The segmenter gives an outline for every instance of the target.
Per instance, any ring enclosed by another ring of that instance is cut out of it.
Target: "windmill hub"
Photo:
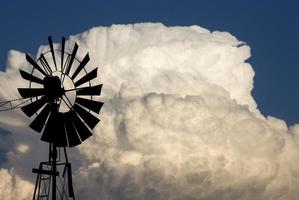
[[[48,76],[44,78],[43,82],[46,97],[47,97],[48,102],[53,102],[53,101],[58,99],[62,97],[65,93],[64,87],[63,89],[61,86],[61,82],[59,78],[60,77],[54,76]]]

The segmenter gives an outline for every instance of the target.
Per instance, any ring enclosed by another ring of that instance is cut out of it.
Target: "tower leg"
[[[52,145],[51,153],[52,165],[52,173],[55,174],[57,166],[56,168],[57,153],[57,150],[55,145],[53,143]],[[54,176],[56,175],[52,176],[52,200],[56,200],[56,176]]]
[[[33,200],[75,200],[72,183],[72,178],[71,165],[68,160],[65,148],[63,148],[64,154],[60,154],[61,148],[57,147],[50,143],[49,150],[49,160],[45,162],[41,162],[38,169],[33,169],[32,172],[37,173],[37,177],[33,196]],[[64,157],[64,160],[61,158]]]

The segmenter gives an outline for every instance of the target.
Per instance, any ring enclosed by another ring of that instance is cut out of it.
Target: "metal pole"
[[[35,185],[34,193],[33,198],[33,200],[35,200],[36,192],[38,188],[39,191],[39,185],[38,185],[40,182],[39,178],[40,180],[40,174],[38,173]],[[39,169],[41,169],[41,163],[39,166]]]
[[[53,174],[52,179],[53,177],[52,182],[52,200],[56,200],[56,171],[57,165],[56,167],[57,152],[57,148],[55,144],[52,144],[52,150],[51,154],[52,160],[52,170]]]

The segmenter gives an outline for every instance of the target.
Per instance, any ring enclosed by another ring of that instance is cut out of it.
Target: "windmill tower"
[[[75,199],[72,181],[72,175],[71,164],[68,159],[67,154],[66,147],[71,147],[79,145],[85,140],[92,135],[92,130],[100,120],[97,117],[104,103],[92,99],[101,94],[102,84],[93,86],[92,81],[97,78],[97,67],[88,72],[86,66],[90,59],[88,52],[83,59],[79,60],[76,56],[79,47],[76,43],[70,53],[65,50],[65,39],[62,38],[61,49],[54,49],[52,38],[48,37],[49,50],[40,54],[36,61],[26,53],[26,59],[32,67],[32,71],[28,72],[20,69],[20,73],[23,79],[28,80],[28,87],[17,89],[23,98],[9,101],[0,102],[0,111],[9,110],[19,108],[29,117],[33,119],[29,126],[38,133],[41,133],[41,140],[45,142],[49,143],[49,151],[46,161],[40,163],[40,165],[32,170],[33,173],[37,173],[37,177],[33,196],[33,200],[50,200]],[[4,105],[9,107],[3,109]]]

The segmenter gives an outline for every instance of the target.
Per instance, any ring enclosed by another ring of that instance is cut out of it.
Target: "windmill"
[[[28,87],[17,88],[22,98],[8,101],[0,102],[0,111],[9,110],[19,108],[32,120],[29,127],[41,134],[41,140],[45,142],[49,143],[49,152],[47,161],[41,162],[38,168],[34,168],[32,172],[37,173],[37,177],[33,196],[33,200],[58,199],[75,199],[72,181],[72,175],[71,164],[68,160],[66,147],[73,147],[79,145],[85,140],[92,135],[92,130],[100,121],[97,116],[104,104],[94,99],[94,96],[98,96],[101,94],[102,84],[96,85],[92,85],[92,81],[97,78],[97,67],[88,72],[86,66],[90,59],[88,52],[83,59],[79,60],[76,56],[79,46],[75,43],[71,53],[65,51],[65,38],[62,38],[61,49],[55,49],[51,37],[48,37],[49,46],[49,50],[41,53],[36,61],[30,55],[26,54],[26,59],[30,64],[32,69],[30,72],[20,69],[20,76],[28,82]]]

